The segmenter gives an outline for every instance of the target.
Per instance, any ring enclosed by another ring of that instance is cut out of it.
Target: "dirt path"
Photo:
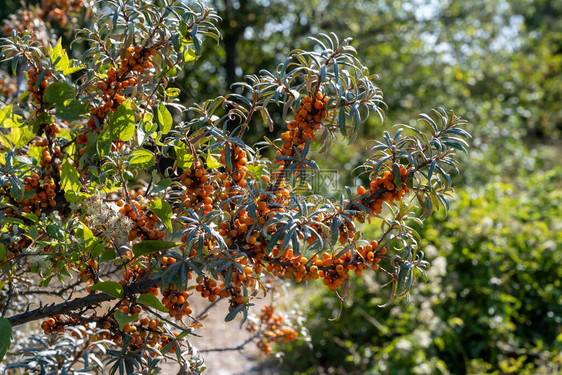
[[[200,337],[193,336],[189,339],[192,345],[199,349],[207,367],[205,375],[232,375],[255,374],[264,374],[263,369],[259,368],[259,359],[264,357],[254,343],[248,343],[242,350],[208,351],[223,348],[231,348],[236,347],[248,339],[250,335],[241,324],[241,318],[227,323],[223,320],[228,310],[227,301],[219,301],[209,312],[208,316],[202,321],[203,327],[198,328],[196,332]],[[192,308],[194,317],[204,310],[208,303],[199,298],[193,298]],[[163,374],[176,374],[178,370],[178,365],[168,364],[163,367]],[[252,307],[254,312],[259,312],[262,306],[267,303],[262,300],[255,300],[256,305]]]

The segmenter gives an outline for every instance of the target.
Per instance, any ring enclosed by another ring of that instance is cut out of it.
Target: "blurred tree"
[[[21,8],[21,1],[19,0],[3,0],[3,4],[0,8],[0,22],[2,22],[10,15],[14,13],[19,9]],[[35,4],[39,3],[39,0],[32,0],[34,1],[29,1],[26,3],[31,4]]]
[[[562,95],[562,82],[560,46],[560,6],[557,1],[538,0],[516,1],[500,0],[436,1],[429,3],[417,0],[370,0],[347,2],[332,0],[313,0],[305,2],[293,0],[216,0],[210,3],[218,8],[223,20],[221,27],[225,41],[220,47],[208,46],[214,59],[189,67],[181,85],[192,91],[183,99],[190,100],[197,96],[212,97],[225,90],[226,86],[248,74],[255,74],[258,66],[272,69],[280,51],[300,47],[295,44],[304,34],[326,32],[355,36],[354,46],[366,57],[367,66],[380,77],[386,88],[385,97],[390,109],[387,114],[391,122],[406,121],[394,114],[424,111],[436,102],[447,108],[461,108],[475,120],[477,146],[507,137],[559,141],[562,128],[562,110],[559,105]],[[216,71],[222,72],[222,78],[216,79]],[[371,126],[368,136],[377,128]]]

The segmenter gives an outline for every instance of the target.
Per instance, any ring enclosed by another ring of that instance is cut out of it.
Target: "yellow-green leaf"
[[[106,282],[101,282],[92,286],[91,285],[91,290],[97,290],[116,298],[121,298],[123,295],[124,290],[122,284],[121,286],[118,282],[112,281],[104,281]]]
[[[112,139],[117,140],[128,141],[134,136],[135,132],[135,119],[134,112],[132,108],[132,104],[130,99],[121,103],[109,121],[109,126],[112,137]]]
[[[0,127],[7,127],[9,126],[5,126],[4,123],[7,119],[11,119],[12,111],[12,105],[8,105],[1,109],[0,110]]]
[[[208,168],[211,169],[216,169],[222,167],[222,163],[221,165],[218,160],[211,155],[209,150],[207,157],[206,163]]]
[[[167,134],[171,129],[173,124],[173,120],[171,114],[163,103],[160,103],[157,110],[157,115],[158,121],[162,127],[162,132],[163,134]]]
[[[79,178],[79,174],[75,168],[66,159],[62,165],[61,172],[61,185],[65,192],[70,191],[75,192],[79,192],[81,185]]]
[[[153,152],[143,149],[139,149],[132,152],[129,159],[129,165],[130,165],[136,168],[146,168],[152,166],[155,162],[155,158]]]
[[[66,51],[62,46],[62,41],[60,37],[54,48],[50,44],[49,47],[50,53],[50,57],[53,62],[57,61],[55,68],[56,70],[61,72],[65,75],[68,75],[82,69],[82,67],[72,67],[71,60],[70,60]]]
[[[84,245],[86,251],[90,251],[95,242],[95,238],[92,231],[90,229],[86,224],[80,222],[81,226],[81,232],[80,234],[82,238]]]
[[[176,153],[178,158],[177,160],[177,164],[179,168],[185,169],[190,168],[193,162],[193,157],[189,150],[184,149],[180,148],[176,148]]]
[[[168,228],[172,232],[172,225],[171,220],[172,214],[172,210],[169,204],[165,201],[161,199],[157,199],[150,204],[150,210],[159,217],[162,221]]]

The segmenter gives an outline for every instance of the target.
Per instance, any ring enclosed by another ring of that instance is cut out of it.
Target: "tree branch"
[[[112,300],[116,298],[104,293],[98,293],[57,304],[53,304],[40,307],[36,309],[12,316],[7,318],[12,326],[17,326],[32,321],[48,317],[59,314],[64,314],[79,309],[95,305]],[[160,280],[156,279],[149,279],[134,283],[128,286],[125,286],[125,295],[129,295],[146,292],[151,288],[159,285]]]

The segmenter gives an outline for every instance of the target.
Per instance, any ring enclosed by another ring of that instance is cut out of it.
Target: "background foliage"
[[[423,293],[413,296],[409,302],[383,309],[379,307],[385,300],[378,291],[378,281],[366,279],[356,281],[348,301],[339,318],[332,322],[327,321],[340,313],[340,301],[325,293],[312,297],[307,310],[310,341],[296,343],[283,362],[288,373],[334,373],[451,374],[470,373],[555,374],[562,370],[562,335],[560,331],[562,312],[560,282],[562,275],[561,263],[562,192],[553,185],[562,175],[558,172],[534,173],[526,184],[491,183],[478,189],[470,188],[460,192],[453,212],[430,219],[421,231],[424,248],[432,265]]]

